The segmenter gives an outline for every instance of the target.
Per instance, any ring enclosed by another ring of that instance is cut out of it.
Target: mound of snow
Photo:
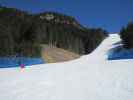
[[[127,60],[111,61],[107,60],[107,52],[112,48],[113,44],[119,41],[120,41],[120,39],[118,35],[114,34],[109,37],[103,41],[101,45],[92,53],[89,55],[84,56],[76,60],[71,61],[62,63],[47,64],[43,64],[32,66],[26,68],[22,71],[19,70],[21,69],[14,68],[0,69],[0,100],[133,100],[133,69],[132,64],[133,66],[133,60]]]
[[[44,60],[40,58],[36,58],[24,57],[0,57],[0,68],[7,68],[11,67],[9,68],[14,67],[19,67],[21,63],[22,64],[25,66],[27,66],[39,64],[43,64],[44,62]]]
[[[121,46],[123,45],[117,45],[117,46],[109,50],[108,55],[108,60],[114,60],[127,59],[133,59],[133,49],[125,49]]]

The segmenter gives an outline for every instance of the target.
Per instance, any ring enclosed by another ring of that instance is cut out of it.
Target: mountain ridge
[[[0,55],[2,56],[6,56],[19,54],[25,56],[39,56],[40,52],[40,44],[46,44],[51,45],[68,50],[69,50],[78,54],[87,54],[93,51],[107,35],[106,31],[100,28],[96,29],[91,28],[87,28],[79,24],[79,22],[74,18],[70,16],[66,16],[66,15],[54,12],[44,12],[36,14],[33,14],[19,10],[14,8],[0,7],[0,18],[1,16],[0,23],[0,44]],[[1,45],[3,44],[4,46]]]

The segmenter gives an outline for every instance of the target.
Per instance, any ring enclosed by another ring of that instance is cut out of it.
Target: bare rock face
[[[43,12],[45,13],[41,13],[36,16],[39,16],[41,20],[53,21],[53,22],[61,24],[72,25],[78,28],[84,29],[84,27],[78,23],[78,21],[74,18],[70,16],[65,15],[60,13],[54,12]]]
[[[49,21],[54,19],[54,15],[52,14],[47,14],[44,16],[40,16],[40,19],[45,19]]]

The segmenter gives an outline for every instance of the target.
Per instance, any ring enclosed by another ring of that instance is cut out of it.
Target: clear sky
[[[119,32],[122,26],[126,25],[129,21],[133,21],[133,0],[0,0],[0,4],[5,6],[10,7],[18,8],[22,10],[28,11],[34,13],[36,13],[46,11],[55,11],[63,13],[74,17],[83,25],[87,27],[100,27],[105,29],[110,32]]]

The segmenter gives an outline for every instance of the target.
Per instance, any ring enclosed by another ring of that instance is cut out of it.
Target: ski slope
[[[61,63],[47,64],[43,64],[26,67],[23,71],[18,68],[10,68],[0,69],[0,100],[133,100],[133,60],[122,60],[108,61],[107,58],[107,52],[111,47],[112,49],[114,43],[118,42],[120,39],[118,35],[114,34],[113,34],[103,41],[100,46],[96,49],[91,54],[83,56],[79,59],[67,62]]]

